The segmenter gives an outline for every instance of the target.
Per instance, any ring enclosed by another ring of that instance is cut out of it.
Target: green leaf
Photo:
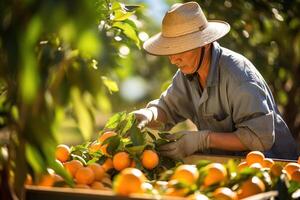
[[[207,160],[200,160],[196,165],[196,166],[198,170],[201,169],[211,163],[211,161]]]
[[[120,91],[119,90],[118,86],[116,82],[104,76],[101,76],[101,78],[104,84],[112,95],[113,91],[114,92]]]
[[[133,13],[131,12],[127,12],[124,10],[119,9],[121,10],[116,10],[114,13],[114,18],[111,20],[116,21],[123,21],[129,18]]]
[[[101,44],[99,41],[97,33],[89,30],[89,31],[84,32],[81,36],[78,41],[78,48],[83,56],[87,56],[88,57],[90,56],[95,57],[99,55],[102,47],[101,48]]]
[[[138,37],[134,28],[135,27],[132,27],[129,23],[123,22],[116,22],[114,23],[113,23],[112,27],[118,28],[122,30],[125,36],[126,36],[135,42],[135,43],[140,49],[140,41]]]
[[[103,145],[111,143],[114,139],[115,141],[115,138],[118,138],[119,141],[121,139],[119,135],[116,135],[105,139],[101,144]]]
[[[117,10],[122,9],[123,6],[124,8],[124,4],[123,4],[119,2],[115,1],[116,2],[113,2],[111,6],[111,10],[113,11]]]
[[[125,120],[124,120],[120,123],[118,128],[120,131],[119,130],[120,134],[120,135],[124,135],[126,134],[128,130],[130,130],[135,123],[135,119],[134,114],[131,113],[127,115]]]
[[[147,145],[138,145],[140,146],[136,146],[126,147],[126,148],[130,154],[137,154],[138,155],[142,153],[146,146]]]
[[[120,121],[124,120],[126,116],[126,112],[124,110],[123,112],[119,112],[115,114],[111,117],[110,117],[105,126],[104,129],[115,129],[118,125],[120,122]]]
[[[169,141],[164,139],[158,138],[160,139],[155,140],[154,142],[156,146],[159,146],[169,143]]]
[[[74,186],[74,182],[72,177],[65,169],[62,165],[57,162],[53,160],[51,161],[53,162],[49,163],[49,167],[55,171],[58,175],[62,176],[66,183],[71,186]]]
[[[145,145],[146,143],[145,133],[144,135],[137,127],[134,126],[129,130],[130,138],[134,146]]]
[[[22,63],[19,82],[23,84],[20,85],[20,90],[23,101],[30,103],[33,101],[37,94],[40,82],[40,77],[38,74],[38,66],[37,59],[34,53],[34,47],[40,34],[42,30],[42,22],[41,18],[36,16],[37,17],[32,18],[27,26],[27,28],[24,33],[22,38],[22,42],[20,42],[21,50],[21,63]]]
[[[112,137],[111,137],[106,140],[106,141],[110,141],[108,142],[107,151],[110,155],[113,155],[115,153],[119,150],[118,147],[119,147],[121,138],[117,135]]]
[[[37,174],[40,174],[44,172],[46,168],[46,164],[42,156],[36,147],[29,143],[27,143],[25,147],[25,152],[26,158],[28,162],[33,169]]]
[[[86,163],[88,164],[86,165],[89,165],[93,163],[96,163],[99,159],[99,157],[94,157]]]
[[[145,131],[145,133],[143,133],[149,135],[153,142],[157,140],[154,134],[153,134],[149,131]]]
[[[91,137],[93,133],[93,124],[94,124],[91,116],[82,99],[80,92],[78,88],[72,88],[71,92],[72,100],[76,116],[76,118],[78,122],[79,128],[85,140],[89,140]]]
[[[71,153],[74,153],[78,151],[79,152],[83,152],[88,150],[88,146],[92,143],[90,142],[88,142],[86,143],[74,146],[71,147]]]
[[[101,91],[97,94],[96,98],[96,102],[99,109],[104,113],[111,113],[112,109],[112,106],[110,100],[106,94],[105,94],[104,90],[102,91]]]
[[[289,183],[290,183],[289,188],[288,186],[288,191],[290,194],[295,192],[300,189],[300,183],[296,181],[291,180]]]
[[[231,159],[229,160],[228,161],[226,165],[230,173],[236,173],[237,171],[237,166],[239,162],[238,160]]]
[[[138,9],[139,8],[143,7],[139,5],[125,5],[125,8],[124,9],[128,12],[132,12]]]

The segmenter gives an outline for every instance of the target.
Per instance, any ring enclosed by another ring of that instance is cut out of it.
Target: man
[[[161,154],[173,158],[182,158],[197,152],[236,155],[244,155],[247,151],[254,150],[262,151],[267,157],[287,159],[297,159],[297,153],[296,144],[286,124],[280,115],[270,90],[262,76],[248,59],[239,54],[220,46],[216,41],[229,32],[230,26],[225,22],[216,20],[212,21],[207,20],[200,7],[196,2],[190,2],[183,4],[179,3],[172,6],[170,10],[166,13],[162,22],[162,32],[155,35],[145,42],[143,46],[148,53],[155,55],[167,55],[171,63],[179,68],[173,78],[173,82],[160,98],[149,103],[146,108],[134,111],[136,117],[140,122],[139,127],[157,128],[157,124],[163,124],[167,131],[179,122],[189,119],[197,125],[198,131],[183,131],[170,135],[169,139],[180,138],[160,147]]]

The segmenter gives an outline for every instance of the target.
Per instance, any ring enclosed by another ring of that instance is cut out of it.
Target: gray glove
[[[153,111],[153,108],[149,107],[151,108],[145,108],[137,110],[132,112],[135,116],[138,122],[138,123],[137,127],[141,129],[145,128],[148,124],[157,119],[157,114],[154,113],[158,113]]]
[[[201,151],[205,150],[209,148],[209,135],[210,131],[206,130],[202,130],[204,131],[183,131],[172,134],[166,136],[166,139],[173,140],[177,138],[179,138],[179,139],[173,142],[168,143],[159,147],[159,148],[161,155],[169,157],[175,159],[181,159],[187,156],[192,154],[197,151]]]

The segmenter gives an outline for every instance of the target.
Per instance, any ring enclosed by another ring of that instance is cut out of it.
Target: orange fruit
[[[290,180],[297,181],[299,184],[300,182],[300,169],[295,170],[293,173],[292,173],[290,177],[291,177]]]
[[[287,164],[286,164],[283,169],[285,170],[289,177],[290,177],[293,172],[299,169],[300,169],[300,164],[291,162]]]
[[[63,144],[61,144],[57,146],[55,152],[55,158],[60,161],[62,162],[66,162],[69,159],[71,150],[70,149],[67,145]]]
[[[87,185],[92,183],[95,179],[95,177],[94,173],[92,169],[88,167],[83,167],[78,169],[75,175],[76,182],[79,184],[87,184]]]
[[[240,171],[246,167],[248,167],[248,166],[247,162],[243,161],[244,162],[240,162],[237,167],[239,171]]]
[[[188,194],[188,189],[186,188],[179,188],[181,189],[177,188],[167,188],[164,194],[164,195],[171,196],[183,197],[186,196],[187,192]]]
[[[62,177],[56,174],[45,174],[47,175],[43,175],[39,183],[37,184],[40,186],[50,187],[54,185],[54,183],[59,181],[63,181]]]
[[[254,163],[258,163],[262,165],[263,165],[263,162],[265,158],[264,154],[259,151],[253,151],[249,152],[246,156],[246,161],[248,165],[249,166]]]
[[[65,169],[69,172],[72,177],[75,177],[75,175],[78,169],[83,167],[83,165],[80,161],[76,160],[72,160],[68,162],[65,162],[64,165]]]
[[[104,187],[103,183],[99,182],[100,181],[96,181],[92,183],[90,187],[93,189],[102,190],[104,189]]]
[[[168,183],[168,187],[165,192],[164,195],[173,196],[183,197],[186,196],[189,191],[190,190],[186,187],[181,188],[177,188],[176,186],[179,182],[180,181],[173,179],[175,180],[170,180]]]
[[[275,164],[274,163],[270,169],[271,175],[275,176],[276,177],[280,176],[282,172],[283,168],[282,166],[276,163]]]
[[[113,168],[113,160],[111,158],[107,158],[103,164],[102,163],[102,167],[103,167],[105,171],[107,171]]]
[[[114,182],[114,186],[113,188],[116,194],[118,195],[127,196],[133,193],[141,193],[143,192],[142,185],[145,180],[146,180],[144,175],[139,169],[135,168],[127,168],[123,170],[117,175],[117,176]]]
[[[270,158],[265,158],[263,162],[263,167],[266,168],[271,168],[273,166],[275,162]]]
[[[97,142],[93,142],[89,147],[90,152],[92,152],[93,153],[101,150],[101,143]]]
[[[213,163],[209,164],[205,167],[207,171],[207,175],[206,176],[204,179],[204,186],[209,186],[220,182],[226,180],[227,176],[227,171],[225,167],[222,164],[218,163]]]
[[[104,146],[102,143],[107,139],[113,136],[117,135],[117,133],[113,131],[108,131],[104,133],[98,138],[98,142],[102,145],[100,146],[100,150],[101,150],[103,154],[108,155],[107,148],[108,144],[104,144]]]
[[[24,184],[27,185],[32,185],[33,183],[32,176],[29,174],[27,174],[26,177]]]
[[[104,168],[99,164],[97,163],[93,163],[87,166],[92,169],[94,173],[95,177],[96,182],[97,181],[100,181],[104,176],[105,172]]]
[[[104,133],[98,138],[98,142],[101,143],[102,143],[107,139],[113,136],[117,135],[117,133],[113,131],[108,131]]]
[[[197,170],[196,166],[192,165],[181,165],[175,169],[173,176],[172,174],[171,179],[172,180],[177,180],[184,183],[188,184],[192,184],[195,183],[199,176],[198,170]]]
[[[237,193],[233,191],[229,188],[225,187],[221,187],[217,189],[213,192],[213,195],[214,199],[219,200],[238,200],[238,198]]]
[[[300,157],[299,155],[297,162],[299,165],[300,163]]]
[[[265,191],[265,186],[262,180],[255,176],[254,176],[242,183],[238,191],[238,196],[240,199],[245,198],[249,196],[251,196]]]
[[[116,170],[120,171],[124,169],[129,167],[131,163],[131,160],[128,153],[126,152],[120,152],[116,153],[113,157],[113,165]]]
[[[144,150],[141,156],[141,162],[144,168],[145,167],[147,169],[151,170],[155,168],[158,164],[159,162],[159,158],[156,152],[152,150]]]

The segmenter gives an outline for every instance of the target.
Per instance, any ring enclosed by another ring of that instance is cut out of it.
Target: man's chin
[[[191,75],[195,73],[191,71],[188,71],[180,69],[181,72],[185,75]]]

